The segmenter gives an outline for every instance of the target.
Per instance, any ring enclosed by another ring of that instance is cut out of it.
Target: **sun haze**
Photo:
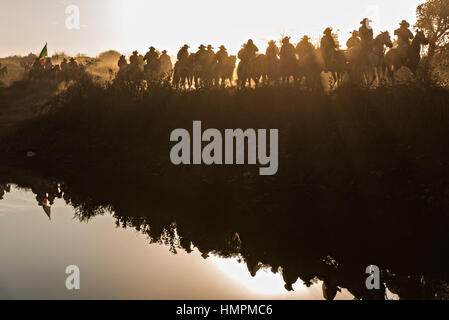
[[[161,49],[167,49],[170,54],[174,55],[185,42],[195,49],[201,43],[217,46],[225,44],[231,52],[236,52],[248,38],[253,38],[255,43],[263,48],[270,39],[279,40],[283,34],[291,36],[294,43],[306,34],[316,41],[326,26],[332,26],[339,35],[342,44],[350,37],[349,32],[359,27],[360,20],[365,17],[371,17],[375,32],[387,30],[392,32],[403,18],[414,24],[416,7],[423,0],[403,0],[389,1],[385,0],[305,1],[279,0],[275,2],[264,0],[239,1],[235,0],[220,1],[200,0],[185,1],[177,0],[166,1],[124,0],[98,0],[94,1],[80,0],[42,0],[37,3],[26,0],[3,0],[0,9],[4,14],[0,22],[0,38],[2,42],[0,56],[38,52],[46,41],[49,46],[49,54],[62,51],[73,55],[79,53],[94,55],[106,50],[114,49],[128,54],[136,49],[143,53],[151,45]],[[69,30],[66,26],[67,15],[66,10],[72,4],[79,8],[80,28]]]

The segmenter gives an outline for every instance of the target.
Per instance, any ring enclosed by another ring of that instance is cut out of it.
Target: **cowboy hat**
[[[330,27],[329,27],[325,29],[323,33],[324,34],[331,33],[333,29]]]
[[[369,22],[372,21],[368,18],[365,18],[359,23],[362,24],[366,24],[364,23]]]
[[[403,21],[400,23],[400,26],[404,26],[408,28],[409,26],[410,28],[410,24],[405,20],[401,20]]]
[[[222,44],[219,48],[219,49],[226,50],[225,46],[223,45]]]
[[[285,37],[282,39],[282,43],[284,43],[289,42],[291,37]]]
[[[305,35],[302,37],[302,40],[310,40],[311,38],[309,36]]]

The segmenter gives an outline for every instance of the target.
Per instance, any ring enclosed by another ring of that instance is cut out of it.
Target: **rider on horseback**
[[[315,48],[311,42],[310,44],[310,39],[306,34],[297,45],[295,50],[300,59],[307,56],[315,51]]]
[[[268,46],[266,50],[266,56],[270,58],[277,58],[277,57],[280,53],[279,48],[276,46],[275,41],[272,40],[268,42]]]
[[[360,46],[361,44],[361,40],[359,36],[359,32],[356,30],[355,29],[352,33],[352,35],[348,40],[346,44],[348,49],[350,49],[354,47]]]
[[[295,47],[290,42],[290,37],[284,37],[282,41],[282,44],[280,52],[280,56],[281,60],[288,59],[296,58],[295,53]]]
[[[362,44],[362,46],[366,47],[370,46],[374,38],[373,30],[371,26],[370,25],[371,19],[370,21],[367,17],[360,22],[361,26],[362,25],[359,29],[359,33]]]
[[[220,64],[224,63],[228,57],[228,54],[226,49],[224,45],[222,45],[218,48],[220,49],[215,55],[215,60]]]
[[[370,25],[371,20],[367,18],[365,18],[360,22],[361,26],[359,29],[359,33],[361,41],[361,49],[360,54],[363,59],[367,61],[370,50],[374,39],[374,35],[372,27]]]
[[[177,55],[178,62],[179,61],[183,61],[189,57],[189,53],[188,51],[189,47],[188,45],[184,45],[179,51]]]
[[[324,35],[321,41],[320,49],[325,63],[324,72],[329,72],[327,71],[330,70],[331,63],[332,65],[331,60],[334,59],[335,54],[337,47],[337,46],[334,39],[332,35],[332,29],[333,28],[327,27],[323,33]]]
[[[138,51],[134,51],[131,57],[130,58],[130,64],[134,66],[137,66],[139,64],[139,60]]]
[[[395,30],[394,34],[398,37],[398,48],[402,58],[406,58],[407,56],[408,50],[410,46],[410,42],[414,37],[413,33],[409,30],[410,25],[407,21],[403,20],[400,24],[400,28],[396,30]]]
[[[254,44],[252,39],[249,39],[247,43],[243,45],[243,49],[245,52],[244,59],[250,60],[256,57],[256,55],[259,50]],[[241,59],[243,58],[238,57]]]
[[[144,62],[145,60],[147,64],[151,64],[151,63],[159,58],[159,54],[157,53],[155,48],[152,45],[149,49],[149,50],[144,57]]]

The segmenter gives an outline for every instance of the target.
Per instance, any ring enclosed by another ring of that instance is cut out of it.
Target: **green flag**
[[[45,59],[48,55],[47,48],[47,43],[46,43],[39,56],[39,59],[42,66],[44,66],[45,60]]]
[[[51,221],[51,206],[50,206],[47,198],[44,198],[43,203],[42,201],[42,206],[44,210],[44,211]]]

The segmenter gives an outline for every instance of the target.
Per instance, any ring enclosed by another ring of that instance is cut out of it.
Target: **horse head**
[[[383,32],[377,37],[382,40],[381,41],[382,45],[387,46],[385,47],[391,48],[393,47],[393,43],[391,39],[390,33],[387,31],[384,32]]]
[[[429,43],[429,42],[428,38],[427,38],[422,30],[418,30],[420,31],[417,31],[416,35],[413,41],[416,41],[418,44],[423,45],[428,45]]]

